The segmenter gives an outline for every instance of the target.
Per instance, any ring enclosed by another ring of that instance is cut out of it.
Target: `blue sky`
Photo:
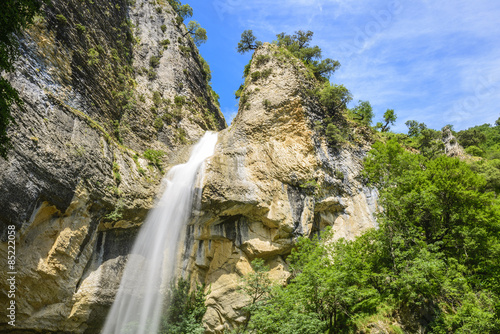
[[[450,123],[458,130],[485,123],[493,124],[500,114],[500,1],[494,0],[415,0],[411,1],[347,0],[288,0],[278,1],[256,0],[188,0],[194,11],[194,18],[207,30],[208,42],[200,47],[200,52],[211,66],[213,88],[220,96],[221,108],[229,124],[237,111],[237,101],[234,97],[234,92],[242,82],[243,66],[249,62],[250,54],[240,55],[235,51],[242,32],[250,28],[260,41],[273,41],[277,33],[283,32],[292,33],[298,30],[312,30],[314,34],[312,43],[322,48],[323,56],[338,60],[341,64],[340,69],[329,79],[334,83],[344,84],[353,94],[353,101],[364,100],[370,101],[375,112],[375,122],[381,118],[387,108],[395,109],[398,118],[394,131],[406,132],[405,121],[411,119],[426,123],[430,127],[438,129]]]

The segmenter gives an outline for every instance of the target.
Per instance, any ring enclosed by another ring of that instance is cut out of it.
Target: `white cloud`
[[[276,33],[284,31],[290,33],[300,29],[315,31],[313,42],[322,48],[324,57],[338,59],[343,66],[332,80],[344,84],[354,93],[354,99],[370,100],[379,116],[388,108],[395,108],[401,120],[414,119],[425,122],[432,127],[439,128],[450,122],[455,122],[458,129],[484,122],[490,122],[498,117],[497,107],[500,101],[500,26],[497,21],[500,16],[500,2],[483,0],[401,1],[301,0],[290,0],[275,2],[264,0],[221,0],[215,2],[226,4],[225,13],[230,14],[241,30],[253,29],[256,36],[263,40],[272,40]],[[481,80],[490,82],[484,88]],[[481,90],[491,92],[481,94]]]

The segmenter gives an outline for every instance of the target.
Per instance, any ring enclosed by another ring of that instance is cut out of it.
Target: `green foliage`
[[[195,21],[190,21],[187,27],[187,34],[189,33],[193,39],[194,43],[199,47],[199,46],[207,41],[207,37],[205,29],[201,27],[199,23]]]
[[[182,5],[180,0],[168,0],[169,4],[173,7],[174,11],[178,14],[181,21],[179,24],[185,19],[191,17],[193,14],[193,10],[188,4]]]
[[[155,68],[159,66],[159,58],[156,56],[151,56],[150,59],[149,63],[152,68]]]
[[[478,147],[474,145],[470,145],[465,149],[466,153],[467,153],[473,156],[483,157],[485,153],[483,150]]]
[[[500,118],[493,124],[495,125],[485,124],[473,127],[467,130],[459,131],[456,136],[459,142],[463,147],[467,148],[470,146],[476,146],[484,152],[481,156],[490,159],[500,159],[500,124]]]
[[[2,2],[2,9],[0,12],[0,72],[11,72],[15,69],[13,65],[19,53],[18,42],[16,35],[33,23],[35,16],[41,12],[41,6],[49,1],[43,0],[6,0]],[[22,107],[23,103],[18,94],[18,93],[4,77],[0,75],[0,156],[6,159],[8,151],[12,147],[10,139],[7,134],[8,127],[14,120],[11,115],[11,111],[14,105]]]
[[[156,166],[161,170],[161,159],[166,153],[166,152],[159,150],[155,150],[149,149],[144,152],[144,158],[145,158],[150,161],[150,163]]]
[[[360,123],[365,125],[370,126],[374,115],[371,105],[368,101],[362,101],[360,100],[358,105],[348,111],[351,118]]]
[[[186,102],[186,98],[183,96],[175,96],[174,101],[175,105],[179,107],[183,106]]]
[[[290,267],[292,274],[290,281],[285,287],[277,287],[271,288],[270,282],[263,279],[255,280],[257,286],[266,288],[261,290],[266,297],[259,303],[255,303],[248,326],[250,330],[256,330],[260,333],[347,333],[349,329],[354,327],[353,314],[363,314],[373,312],[379,300],[377,291],[368,284],[371,270],[370,264],[364,261],[362,251],[365,247],[361,242],[355,243],[342,240],[327,245],[322,243],[316,238],[312,240],[301,238],[290,256]]]
[[[67,24],[68,22],[67,18],[63,15],[61,14],[57,14],[56,17],[57,21],[61,23],[62,24]]]
[[[202,323],[202,319],[206,311],[205,301],[207,293],[204,292],[204,286],[198,285],[191,292],[188,280],[180,278],[177,282],[177,284],[173,284],[167,296],[165,312],[161,324],[159,334],[203,334],[204,330]]]
[[[328,115],[333,115],[338,112],[340,112],[347,109],[347,104],[352,100],[352,96],[348,89],[342,85],[333,84],[333,85],[329,82],[325,82],[322,87],[317,94],[322,105],[326,107]]]
[[[383,116],[385,124],[381,125],[380,128],[382,132],[386,132],[390,129],[390,125],[394,125],[395,122],[397,118],[397,116],[394,111],[393,109],[387,109]]]
[[[442,132],[434,130],[429,128],[423,123],[419,123],[414,120],[408,120],[405,124],[408,128],[408,136],[410,139],[409,146],[419,150],[421,154],[428,158],[436,157],[444,153],[444,144],[442,140]]]
[[[253,61],[257,67],[261,66],[266,63],[271,59],[270,55],[258,55]]]
[[[342,131],[337,125],[332,122],[331,123],[327,123],[325,134],[330,144],[337,145],[342,143],[346,141],[344,137],[344,135]]]
[[[87,54],[88,58],[87,64],[90,66],[94,65],[99,63],[99,53],[96,49],[92,48],[90,48]]]
[[[86,28],[85,26],[80,24],[76,24],[75,26],[78,32],[84,34],[86,32]]]
[[[112,124],[113,126],[113,132],[115,136],[120,144],[123,144],[123,141],[120,135],[120,124],[118,120],[114,120]]]
[[[119,165],[115,162],[113,162],[113,175],[115,180],[118,185],[121,183],[121,176],[119,172],[120,170]]]
[[[365,163],[366,175],[381,191],[381,204],[384,210],[379,219],[380,227],[374,242],[379,242],[381,247],[379,251],[385,262],[385,268],[381,268],[382,275],[390,277],[387,286],[381,286],[389,295],[397,297],[398,302],[414,308],[414,312],[429,307],[434,310],[436,333],[467,332],[471,328],[484,328],[488,334],[499,330],[499,324],[487,319],[498,319],[500,284],[498,273],[500,269],[499,256],[500,249],[499,230],[500,213],[497,199],[490,193],[486,192],[486,180],[474,173],[466,163],[457,159],[441,156],[431,159],[421,155],[408,153],[393,139],[386,144],[376,143]]]
[[[294,56],[303,61],[306,66],[311,69],[316,78],[321,81],[328,81],[328,79],[335,71],[340,66],[340,62],[328,58],[321,60],[322,52],[319,46],[310,46],[310,42],[314,33],[311,31],[305,31],[299,30],[293,35],[288,35],[283,32],[277,35],[277,45],[285,48],[291,52]]]
[[[167,28],[165,24],[162,24],[160,28],[161,28],[161,29],[164,34]]]
[[[163,101],[161,95],[159,91],[154,91],[153,93],[152,100],[155,106],[158,107],[162,104]]]
[[[170,46],[170,40],[168,39],[164,39],[166,40],[163,40],[159,43],[165,48],[163,49],[167,49],[168,47],[169,44]]]
[[[242,54],[243,54],[251,50],[255,50],[256,49],[263,44],[261,43],[263,42],[258,41],[254,35],[252,30],[245,30],[241,35],[241,39],[239,43],[238,42],[237,51]]]

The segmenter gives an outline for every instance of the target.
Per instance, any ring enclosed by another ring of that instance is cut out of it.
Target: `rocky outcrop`
[[[443,129],[442,134],[442,140],[444,144],[444,150],[446,155],[450,157],[457,157],[464,160],[467,155],[465,151],[451,131],[451,129],[447,126]]]
[[[284,281],[288,276],[286,260],[299,236],[312,236],[327,226],[332,226],[336,238],[352,238],[367,228],[377,226],[373,215],[377,210],[377,192],[368,188],[361,181],[362,160],[369,146],[349,145],[333,148],[314,130],[314,125],[324,114],[314,95],[306,93],[314,87],[314,79],[302,63],[277,46],[266,44],[255,51],[242,93],[238,115],[230,127],[220,132],[215,154],[207,163],[202,196],[201,212],[191,223],[188,229],[185,248],[185,274],[210,286],[207,302],[208,310],[204,319],[208,332],[220,333],[244,321],[245,316],[241,309],[248,302],[246,296],[239,291],[241,277],[252,270],[250,263],[255,258],[264,258],[271,269],[271,276],[277,281]]]
[[[207,129],[220,130],[226,126],[209,84],[209,71],[183,25],[176,22],[177,15],[169,5],[146,1],[54,1],[20,39],[21,56],[9,80],[25,102],[24,110],[14,110],[15,124],[9,131],[14,146],[7,160],[0,160],[0,230],[2,237],[0,256],[7,259],[7,226],[14,225],[16,229],[16,328],[6,325],[7,318],[0,319],[0,331],[97,333],[116,291],[124,263],[138,228],[153,205],[163,174],[162,165],[179,156],[187,145],[199,138]],[[6,293],[6,270],[0,273],[1,286],[0,303],[6,306],[10,300]],[[157,156],[145,154],[150,149],[158,151]]]
[[[210,287],[205,318],[207,332],[219,333],[244,321],[242,310],[248,299],[238,291],[241,277],[252,270],[250,263],[255,258],[263,258],[271,268],[271,278],[283,282],[288,276],[286,259],[299,236],[312,236],[331,225],[337,237],[352,238],[365,229],[376,225],[373,215],[377,210],[377,192],[363,185],[361,162],[369,146],[360,144],[329,145],[314,124],[326,117],[313,91],[316,80],[308,69],[285,50],[267,44],[255,51],[240,100],[240,109],[231,127],[223,130],[225,123],[208,82],[210,73],[185,29],[170,6],[156,1],[52,1],[45,14],[21,39],[22,56],[15,72],[9,79],[25,101],[25,108],[14,113],[17,124],[9,130],[14,146],[7,161],[0,161],[0,226],[2,235],[0,257],[7,258],[7,226],[16,226],[16,328],[0,321],[0,331],[20,333],[98,333],[115,294],[122,271],[136,234],[160,189],[165,164],[179,162],[186,154],[188,145],[208,129],[221,130],[215,155],[206,162],[200,209],[187,227],[182,257],[181,273]],[[7,306],[6,271],[1,271],[0,303]]]

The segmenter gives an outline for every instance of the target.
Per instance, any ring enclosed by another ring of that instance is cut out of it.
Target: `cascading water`
[[[204,136],[195,146],[187,163],[175,166],[171,169],[166,177],[167,187],[158,204],[150,213],[140,231],[126,265],[117,295],[105,323],[102,334],[154,334],[158,333],[164,295],[161,291],[165,289],[170,282],[175,264],[178,241],[181,231],[185,226],[191,214],[197,174],[204,160],[214,154],[218,134],[207,132]]]

